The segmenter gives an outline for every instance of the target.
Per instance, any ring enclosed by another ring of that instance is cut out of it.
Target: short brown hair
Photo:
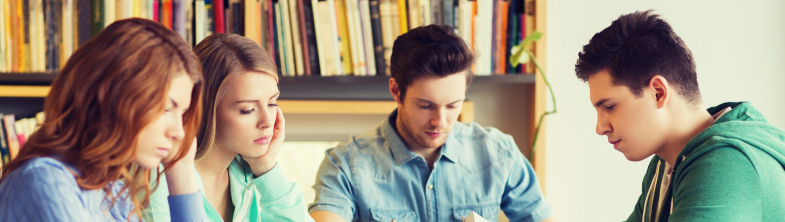
[[[277,68],[269,53],[262,48],[259,44],[248,38],[235,34],[217,33],[209,36],[196,45],[194,51],[197,55],[202,65],[204,75],[205,87],[203,94],[204,99],[202,121],[197,138],[197,146],[196,159],[200,159],[207,155],[214,145],[215,137],[216,119],[215,117],[217,104],[226,93],[227,89],[225,85],[227,81],[242,73],[251,72],[257,72],[263,74],[268,74],[278,81]]]
[[[411,83],[418,78],[425,77],[443,77],[465,71],[467,88],[472,80],[473,74],[471,71],[471,67],[475,60],[475,56],[464,42],[463,39],[456,35],[452,28],[446,26],[434,25],[415,28],[400,36],[395,40],[391,57],[391,75],[399,87],[401,99],[405,96],[406,90]]]
[[[635,96],[640,97],[643,90],[655,75],[661,75],[675,86],[679,94],[692,104],[699,103],[701,99],[697,79],[696,68],[691,51],[680,37],[676,35],[671,26],[657,15],[649,11],[637,12],[621,16],[608,27],[593,36],[588,44],[583,47],[583,51],[578,54],[578,59],[575,66],[575,71],[578,78],[584,81],[588,81],[589,77],[603,70],[607,69],[616,84],[627,86]]]

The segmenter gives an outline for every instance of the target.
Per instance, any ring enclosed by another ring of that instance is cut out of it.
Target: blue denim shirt
[[[336,213],[348,221],[443,221],[459,221],[473,211],[491,221],[496,221],[501,209],[511,221],[539,221],[553,215],[550,206],[544,198],[534,171],[518,149],[511,136],[492,128],[483,128],[475,123],[456,123],[441,149],[432,171],[423,158],[408,149],[391,124],[395,123],[397,111],[395,111],[374,130],[366,132],[326,151],[326,156],[319,169],[314,187],[316,196],[314,203],[309,206],[309,212],[326,211]]]

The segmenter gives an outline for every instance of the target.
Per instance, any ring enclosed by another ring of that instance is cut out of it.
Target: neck
[[[659,157],[663,158],[671,167],[675,166],[675,163],[679,155],[689,141],[704,130],[711,126],[714,122],[714,118],[702,108],[694,109],[687,107],[682,107],[691,110],[687,112],[678,112],[680,115],[672,115],[670,125],[672,126],[666,143],[660,151],[656,153]],[[687,113],[687,116],[682,114]]]
[[[397,133],[405,143],[408,149],[418,155],[423,157],[426,161],[429,167],[432,169],[441,148],[442,147],[437,147],[433,148],[421,146],[414,138],[404,124],[401,118],[399,114],[396,118],[396,127],[394,127]]]
[[[227,173],[227,169],[236,156],[237,154],[230,151],[225,150],[218,147],[213,147],[209,154],[202,159],[195,162],[195,166],[197,170],[202,177],[217,177],[222,176]]]

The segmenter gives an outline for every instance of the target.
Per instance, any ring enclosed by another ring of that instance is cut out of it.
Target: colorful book
[[[3,33],[0,33],[0,72],[8,72],[11,70],[7,70],[6,54],[7,50],[6,42],[7,34],[10,34],[6,30],[5,26],[7,17],[9,15],[6,9],[7,1],[0,1],[0,13],[3,13],[0,16],[0,31]]]
[[[284,44],[282,48],[284,52],[284,56],[281,60],[285,60],[286,70],[285,76],[295,76],[296,72],[295,67],[296,67],[294,57],[294,47],[292,35],[292,24],[290,18],[289,0],[280,0],[279,2],[281,5],[282,31],[284,40],[283,42]]]
[[[421,22],[421,16],[419,10],[420,0],[408,0],[406,9],[408,10],[408,20],[409,28],[407,31],[418,27],[422,25]]]
[[[17,155],[20,149],[20,144],[16,133],[14,128],[15,118],[13,114],[9,114],[2,116],[3,122],[6,138],[8,145],[10,159],[13,160]]]
[[[222,0],[214,0],[213,2],[213,6],[214,12],[213,10],[215,28],[214,32],[217,33],[226,33],[225,24],[224,11],[225,13],[224,5],[224,1]]]
[[[458,30],[456,26],[455,20],[454,18],[456,14],[454,10],[454,5],[455,1],[451,0],[444,0],[441,2],[442,18],[442,24],[449,27],[454,28],[452,29],[456,31]]]
[[[298,24],[297,28],[299,33],[299,41],[301,42],[303,66],[303,73],[306,77],[311,75],[311,70],[309,46],[307,30],[308,29],[306,23],[311,21],[306,20],[305,12],[305,1],[301,0],[296,0],[296,2]],[[310,4],[310,2],[307,3]]]
[[[314,22],[319,24],[315,24],[317,36],[317,43],[319,46],[319,53],[321,73],[322,76],[333,76],[341,74],[338,70],[342,67],[338,58],[340,55],[338,49],[340,45],[337,33],[337,27],[334,10],[335,6],[334,1],[330,0],[324,1],[318,1],[314,0],[311,2],[316,2],[316,9],[314,12]]]
[[[344,74],[349,75],[354,74],[353,62],[352,58],[351,45],[351,39],[349,31],[349,24],[347,20],[346,4],[345,0],[335,0],[336,4],[337,19],[338,33],[341,40],[340,55],[341,63],[343,66]]]
[[[203,24],[205,25],[203,36],[205,38],[215,33],[215,15],[213,5],[213,1],[209,0],[203,0],[204,8],[204,12],[203,10],[204,16]],[[197,40],[197,45],[203,39],[203,38]]]
[[[243,4],[244,14],[244,23],[245,37],[246,37],[261,45],[261,17],[260,13],[261,9],[261,2],[254,0],[244,0],[244,6]]]
[[[362,41],[362,28],[359,16],[359,7],[357,1],[345,1],[345,5],[347,25],[349,36],[348,41],[349,41],[352,65],[352,71],[353,75],[360,76],[367,75],[365,52]]]
[[[524,39],[533,32],[534,28],[534,14],[532,13],[535,9],[529,7],[534,5],[534,0],[525,0],[525,4],[523,11],[524,11],[524,15],[522,19],[523,20],[522,24],[525,24],[522,29],[526,31],[522,33]],[[526,73],[535,73],[535,68],[534,64],[530,61],[530,62],[526,64],[523,71]],[[532,49],[535,53],[537,49],[533,45]]]
[[[303,55],[307,56],[308,63],[310,68],[310,72],[306,71],[306,75],[321,75],[319,60],[319,55],[317,43],[317,39],[315,29],[313,6],[311,0],[300,0],[301,5],[303,6],[303,10],[305,29],[305,33],[307,40],[307,49],[305,54]]]
[[[117,12],[116,8],[117,6],[116,1],[108,0],[103,0],[104,2],[104,15],[105,13],[104,27],[108,26],[112,23],[117,20],[117,15],[116,17]]]
[[[340,56],[341,39],[338,33],[337,19],[334,0],[327,0],[327,6],[322,9],[326,11],[328,25],[332,47],[332,55],[333,57],[331,66],[333,70],[334,75],[344,75],[343,67],[341,63]]]
[[[366,69],[367,75],[374,76],[376,73],[375,54],[373,38],[370,11],[369,0],[359,0],[360,16],[360,20],[362,27],[362,42],[365,54]]]
[[[196,43],[195,40],[195,18],[196,20],[195,11],[195,0],[184,0],[185,8],[185,38],[190,47],[194,47]]]
[[[43,0],[46,5],[44,10],[45,18],[45,25],[46,27],[45,32],[46,36],[45,40],[46,48],[45,46],[46,58],[45,56],[46,66],[45,70],[49,72],[59,71],[60,54],[59,52],[60,44],[60,37],[61,35],[59,29],[62,25],[60,15],[62,8],[58,8],[58,6],[61,1],[55,0]]]
[[[232,0],[230,1],[231,7],[231,17],[232,15],[231,24],[231,28],[233,32],[232,33],[245,36],[244,25],[244,17],[243,2],[240,0]]]
[[[207,20],[207,13],[208,11],[204,0],[195,0],[193,7],[194,16],[193,20],[194,28],[193,26],[194,34],[194,42],[193,46],[194,46],[203,40],[207,35],[206,35],[208,27]]]
[[[294,74],[297,76],[304,76],[305,74],[304,62],[303,51],[303,39],[300,27],[305,27],[300,20],[301,11],[298,10],[298,6],[301,10],[301,7],[297,4],[299,0],[288,0],[289,12],[289,21],[291,25],[291,29],[292,55],[294,59]]]
[[[444,20],[443,13],[442,0],[430,0],[431,21],[432,23],[430,24],[443,25],[444,25],[444,23],[443,18]]]
[[[380,18],[379,0],[369,0],[369,6],[371,29],[375,62],[374,64],[376,69],[375,72],[381,75],[385,74],[384,46],[382,36],[382,27],[381,23]]]
[[[276,20],[276,41],[277,39],[276,51],[278,55],[278,60],[279,64],[278,66],[282,76],[289,76],[290,73],[288,69],[287,59],[285,47],[285,42],[286,40],[284,32],[283,11],[283,5],[287,0],[281,0],[277,2],[276,1],[275,6],[274,12],[276,17],[275,22]]]
[[[394,42],[398,28],[393,26],[394,23],[397,24],[398,18],[393,18],[393,13],[397,13],[397,3],[393,0],[381,0],[379,6],[380,20],[382,28],[381,31],[382,36],[383,58],[382,64],[384,64],[384,70],[383,70],[377,74],[381,74],[390,75],[389,68],[389,63],[392,51],[392,46]]]
[[[397,0],[398,13],[399,23],[399,29],[400,27],[399,35],[405,34],[409,29],[410,31],[410,25],[408,19],[407,0]]]
[[[172,19],[171,22],[171,29],[178,33],[182,38],[187,40],[186,33],[186,7],[185,0],[171,0],[172,5],[171,12]]]
[[[4,121],[2,117],[4,116],[1,112],[0,114],[0,162],[4,163],[8,163],[11,159],[11,158],[9,150],[9,145],[5,130],[5,126]]]
[[[492,39],[493,25],[492,21],[493,7],[493,2],[489,1],[476,1],[477,6],[476,19],[474,29],[476,55],[477,54],[475,74],[479,76],[490,75],[492,71],[491,66],[492,62],[491,57],[493,51],[491,51],[492,47]]]
[[[60,27],[61,33],[60,60],[60,69],[62,69],[70,55],[74,53],[76,35],[75,28],[74,29],[77,19],[75,12],[76,0],[63,0],[62,5],[62,18]]]
[[[171,29],[173,29],[173,17],[174,19],[173,10],[173,0],[161,0],[160,14],[159,18],[159,22],[164,25],[164,27]]]
[[[425,26],[433,24],[433,20],[431,4],[431,0],[419,0],[418,10],[418,14],[420,21],[420,26]]]
[[[496,22],[494,31],[495,35],[494,44],[495,44],[494,57],[494,74],[501,75],[506,73],[507,59],[506,55],[507,49],[507,25],[508,13],[509,5],[507,0],[498,0],[496,10]]]

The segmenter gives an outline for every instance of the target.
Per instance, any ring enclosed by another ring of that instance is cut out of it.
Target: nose
[[[597,122],[596,127],[596,133],[599,135],[605,135],[613,131],[611,130],[613,129],[610,123],[600,114],[598,114]]]
[[[445,108],[441,108],[437,110],[436,110],[432,116],[431,121],[430,119],[430,124],[435,127],[439,127],[442,126],[447,125],[447,111]]]
[[[167,136],[173,140],[178,141],[180,141],[184,139],[185,132],[184,131],[183,122],[182,118],[173,118],[175,119],[174,124],[171,125],[167,131]]]
[[[258,112],[260,116],[256,126],[259,129],[265,129],[270,127],[274,124],[275,120],[275,117],[277,113],[277,109],[270,108],[264,107]]]

